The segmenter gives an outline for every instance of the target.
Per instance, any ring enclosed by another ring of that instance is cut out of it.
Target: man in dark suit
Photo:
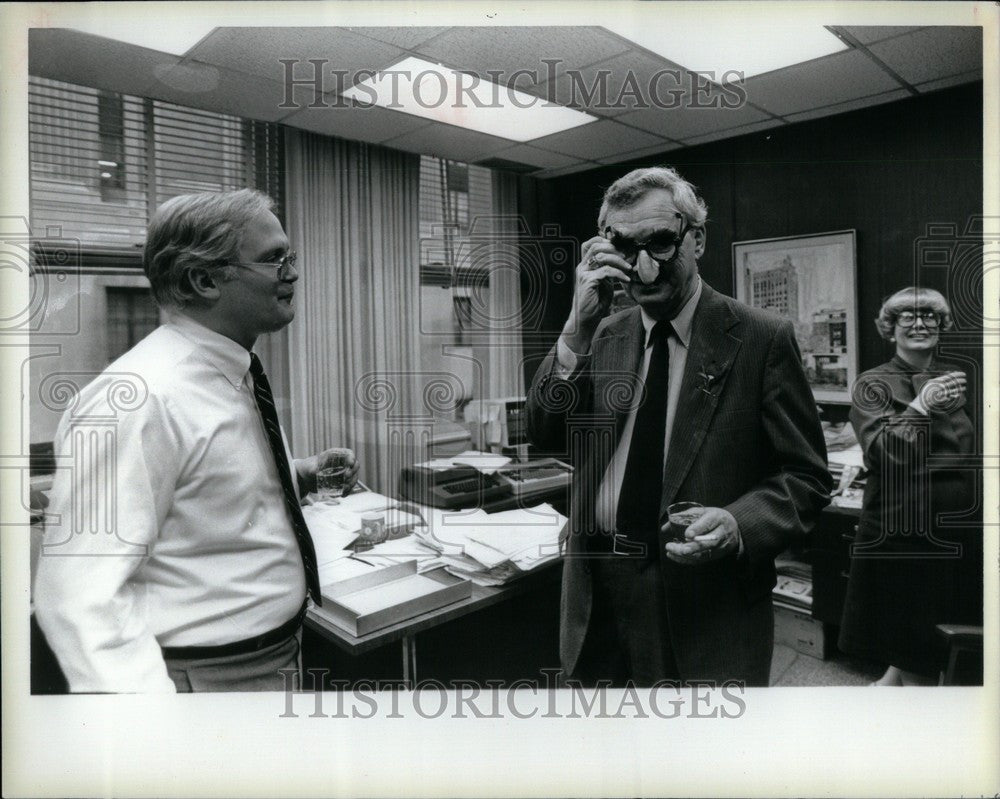
[[[649,168],[630,172],[607,189],[599,218],[600,235],[584,242],[571,312],[556,346],[537,370],[527,401],[529,432],[537,447],[567,454],[575,469],[562,592],[560,651],[565,676],[590,683],[651,685],[661,680],[739,680],[750,686],[767,685],[773,646],[773,613],[769,594],[775,582],[774,556],[807,533],[830,497],[823,436],[791,323],[716,293],[699,277],[697,262],[705,250],[707,208],[692,186],[671,168]],[[694,500],[707,508],[681,541],[670,540],[668,505]],[[615,281],[621,281],[639,306],[608,316]]]

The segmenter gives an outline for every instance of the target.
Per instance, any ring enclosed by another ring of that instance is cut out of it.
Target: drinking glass
[[[343,496],[346,486],[346,480],[348,469],[347,457],[342,453],[332,453],[317,472],[317,491],[320,501],[329,504],[339,504],[339,498]]]
[[[686,542],[685,533],[690,524],[697,520],[706,510],[699,502],[677,502],[668,506],[669,532],[672,540],[681,543]]]

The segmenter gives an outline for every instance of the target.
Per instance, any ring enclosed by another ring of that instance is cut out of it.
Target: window
[[[106,317],[107,331],[107,359],[109,363],[123,354],[156,328],[159,323],[159,312],[149,290],[142,288],[120,287],[108,287],[106,291],[107,311]]]
[[[221,191],[255,186],[276,200],[280,219],[283,206],[282,138],[276,125],[32,76],[29,80],[29,143],[32,229],[42,231],[54,225],[84,248],[127,250],[136,256],[134,266],[138,268],[138,246],[143,242],[148,219],[157,206],[170,197],[196,191]]]
[[[492,227],[493,206],[492,171],[484,167],[422,156],[420,175],[420,326],[421,368],[429,373],[448,372],[462,383],[464,391],[456,400],[451,419],[461,420],[463,407],[481,390],[475,383],[482,380],[485,356],[482,344],[482,324],[484,311],[489,305],[490,276],[489,263],[480,244],[488,240]]]

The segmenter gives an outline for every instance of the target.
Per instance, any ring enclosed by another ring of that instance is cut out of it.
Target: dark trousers
[[[613,557],[592,560],[592,605],[588,630],[575,671],[569,678],[590,686],[601,684],[622,687],[630,681],[637,687],[649,687],[662,680],[679,680],[679,672],[671,645],[662,578],[659,561],[635,557]]]

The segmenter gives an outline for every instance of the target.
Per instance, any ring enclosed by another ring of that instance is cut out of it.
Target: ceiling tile
[[[575,173],[595,168],[595,163],[583,162],[579,164],[565,167],[546,169],[533,173],[532,177],[541,178],[553,178]]]
[[[714,108],[684,107],[669,109],[651,108],[634,112],[620,117],[620,121],[675,140],[686,139],[696,136],[704,135],[768,119],[768,115],[746,104],[737,108]]]
[[[569,130],[533,140],[531,144],[565,154],[582,158],[593,159],[612,155],[617,152],[627,152],[664,143],[661,139],[646,132],[631,128],[609,119],[604,119]]]
[[[427,120],[378,106],[364,107],[337,107],[338,98],[330,95],[324,96],[325,108],[309,108],[307,103],[301,103],[302,108],[281,119],[281,123],[309,131],[343,138],[376,143],[416,130],[429,124]]]
[[[276,121],[294,112],[288,108],[282,108],[283,104],[293,103],[300,107],[310,104],[315,96],[308,87],[294,87],[290,97],[286,97],[286,86],[282,83],[257,77],[250,79],[246,74],[208,64],[189,61],[158,71],[157,80],[146,89],[145,95],[179,104],[265,121]]]
[[[665,143],[654,147],[644,148],[628,153],[597,159],[599,163],[606,165],[622,163],[647,158],[651,156],[681,148],[686,145],[678,144],[669,144]]]
[[[841,26],[841,29],[850,34],[864,44],[869,44],[898,36],[907,33],[920,30],[920,26]]]
[[[403,49],[413,49],[448,29],[444,27],[414,26],[412,27],[350,27],[351,31]]]
[[[897,89],[892,91],[850,101],[790,115],[785,118],[790,122],[796,122],[829,116],[897,100],[905,99],[910,96],[910,92],[905,89]]]
[[[564,72],[552,81],[548,81],[531,91],[547,100],[602,116],[614,117],[639,109],[654,106],[671,106],[678,102],[676,92],[689,90],[693,79],[687,71],[664,59],[653,56],[641,50],[633,50],[584,68],[574,68]]]
[[[165,70],[179,63],[180,59],[174,56],[101,37],[66,29],[29,29],[29,71],[32,75],[134,95],[143,95],[145,88],[156,80],[157,70]]]
[[[954,27],[927,27],[910,34],[872,45],[869,50],[912,85],[971,71],[982,69],[982,27]]]
[[[393,148],[451,159],[468,163],[492,156],[501,150],[509,148],[512,143],[508,140],[445,124],[433,123],[387,141],[383,145]]]
[[[405,53],[400,48],[373,40],[344,28],[326,27],[230,27],[216,29],[188,53],[188,58],[281,82],[285,80],[286,66],[279,61],[291,59],[301,62],[292,66],[295,79],[320,79],[323,93],[338,90],[337,81],[331,70],[347,70],[346,86],[353,85],[352,73],[362,69],[381,69],[404,57]],[[318,59],[328,62],[319,73],[308,61]]]
[[[726,130],[718,131],[699,136],[692,137],[684,141],[684,146],[693,146],[723,139],[733,138],[744,135],[781,126],[786,123],[781,120],[771,118],[763,121]]]
[[[514,84],[520,88],[547,81],[550,71],[542,59],[556,59],[560,62],[552,66],[553,74],[599,61],[628,50],[628,44],[599,27],[457,27],[417,48],[416,52],[429,59],[457,69],[487,78],[487,71],[501,71],[500,77],[490,79],[507,86],[518,70],[529,70],[534,74],[518,76]]]
[[[979,81],[983,79],[982,70],[977,70],[956,75],[925,83],[917,84],[915,88],[922,93],[924,93],[972,82]]]
[[[900,85],[861,51],[851,50],[747,79],[744,84],[749,102],[775,114],[783,116],[896,89]]]
[[[523,144],[519,144],[508,149],[500,151],[494,154],[496,157],[524,163],[541,168],[550,168],[566,166],[579,163],[580,159],[549,151]]]

